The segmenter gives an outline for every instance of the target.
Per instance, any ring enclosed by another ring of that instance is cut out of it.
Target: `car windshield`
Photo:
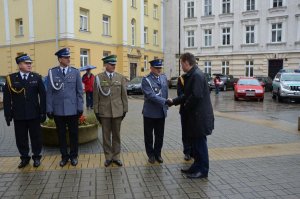
[[[129,82],[135,84],[141,83],[142,79],[142,77],[136,77]]]
[[[259,85],[261,84],[257,81],[259,80],[253,79],[241,79],[238,81],[238,85]]]
[[[300,74],[282,74],[282,76],[281,80],[284,81],[300,81]]]

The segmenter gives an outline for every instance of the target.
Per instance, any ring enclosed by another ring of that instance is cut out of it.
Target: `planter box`
[[[97,124],[93,124],[91,125],[83,126],[79,126],[78,137],[78,143],[81,144],[96,140],[98,139],[98,126]],[[57,134],[56,127],[48,127],[41,125],[41,129],[43,140],[43,145],[48,146],[59,146],[58,136]],[[67,142],[69,146],[69,133],[67,129]]]

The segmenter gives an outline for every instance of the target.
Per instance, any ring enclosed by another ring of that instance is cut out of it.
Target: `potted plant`
[[[98,139],[98,122],[94,114],[91,113],[87,115],[82,115],[78,120],[79,125],[78,134],[78,143],[81,144],[89,142]],[[48,119],[41,125],[41,129],[43,140],[43,144],[47,146],[58,146],[59,144],[57,132],[55,123],[53,119]],[[69,133],[67,129],[67,141],[69,145]]]

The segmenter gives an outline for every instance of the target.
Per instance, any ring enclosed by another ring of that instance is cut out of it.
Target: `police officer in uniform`
[[[70,52],[69,48],[64,48],[54,53],[58,58],[60,65],[49,70],[48,76],[47,93],[47,115],[50,119],[54,119],[56,125],[60,146],[61,157],[60,166],[63,167],[67,164],[69,158],[72,166],[76,166],[78,163],[78,118],[82,115],[83,111],[83,91],[81,79],[79,70],[71,66],[70,65]],[[70,153],[68,153],[66,134],[67,128],[68,126],[70,145]]]
[[[31,158],[29,155],[29,148],[28,131],[29,133],[32,151],[33,166],[37,168],[40,164],[42,145],[40,124],[46,120],[46,97],[45,88],[43,84],[41,76],[39,74],[31,72],[32,68],[31,66],[32,62],[31,58],[25,54],[16,57],[16,62],[19,67],[19,72],[11,74],[6,77],[6,84],[4,90],[4,114],[8,127],[13,118],[14,122],[15,134],[17,147],[21,156],[20,157],[21,161],[17,168],[22,168],[29,164]]]
[[[121,123],[125,116],[128,111],[128,103],[126,87],[126,81],[124,76],[114,71],[117,61],[115,54],[102,58],[105,68],[105,72],[96,75],[94,83],[94,89],[93,93],[94,103],[94,111],[96,116],[98,120],[102,125],[103,141],[103,147],[106,160],[104,165],[107,167],[113,163],[119,166],[124,165],[120,159],[120,152],[121,148],[120,133]]]
[[[152,164],[155,163],[155,160],[159,162],[159,163],[163,163],[163,160],[161,156],[161,150],[163,145],[164,131],[165,120],[167,113],[168,106],[166,105],[168,96],[168,87],[167,78],[165,74],[161,74],[162,64],[163,60],[159,59],[156,59],[149,62],[151,66],[150,68],[151,72],[147,76],[143,77],[142,82],[142,88],[144,95],[143,117],[144,129],[144,137],[146,152],[148,156],[148,162]],[[153,130],[154,132],[154,138],[155,136],[154,147],[153,144]]]

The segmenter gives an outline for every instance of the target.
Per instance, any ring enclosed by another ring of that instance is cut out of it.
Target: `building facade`
[[[115,53],[118,57],[118,63],[115,71],[122,73],[129,79],[149,72],[149,61],[155,58],[163,58],[163,27],[164,5],[162,0],[91,0],[87,1],[79,0],[19,0],[17,1],[5,0],[0,1],[0,30],[0,53],[0,75],[5,75],[16,71],[17,67],[14,59],[18,54],[27,53],[33,60],[33,70],[42,74],[46,75],[49,68],[58,64],[57,59],[54,55],[58,48],[69,47],[71,51],[71,64],[78,68],[88,64],[98,66],[93,72],[96,73],[103,71],[102,57]]]
[[[199,60],[198,64],[202,70],[209,74],[218,73],[230,74],[236,76],[252,76],[261,75],[273,77],[282,67],[287,68],[299,68],[300,62],[300,0],[181,0],[181,36],[181,52],[191,52],[196,55]],[[176,54],[170,55],[176,60]],[[166,48],[169,48],[169,43],[166,43]],[[174,11],[178,13],[178,9]]]

